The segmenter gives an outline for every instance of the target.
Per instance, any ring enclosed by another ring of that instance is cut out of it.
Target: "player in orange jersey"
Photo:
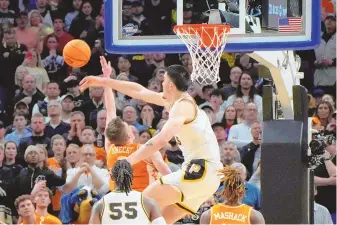
[[[118,159],[125,158],[133,153],[138,150],[141,145],[133,143],[135,138],[131,129],[128,124],[121,119],[116,116],[116,111],[115,100],[114,95],[111,88],[104,88],[104,100],[107,112],[105,138],[106,136],[105,145],[105,149],[107,152],[107,164],[109,169],[112,169],[114,165]],[[150,168],[153,166],[161,175],[165,175],[171,173],[171,171],[168,166],[164,161],[162,155],[158,152],[145,161],[141,161],[133,166],[133,182],[132,186],[133,190],[142,191],[149,185],[149,172],[147,169],[147,164],[150,164]],[[105,58],[101,57],[102,72],[104,77],[110,77],[111,71],[112,70],[111,66],[106,66],[107,64]],[[110,184],[110,190],[114,190],[114,186],[112,182]]]
[[[251,207],[247,205],[241,203],[242,200],[245,194],[245,189],[244,182],[241,178],[238,171],[234,168],[230,166],[227,166],[222,169],[218,171],[222,177],[222,182],[224,182],[224,188],[221,194],[222,194],[226,202],[215,205],[208,210],[203,213],[200,220],[200,224],[266,224],[263,216],[260,212],[255,210]]]

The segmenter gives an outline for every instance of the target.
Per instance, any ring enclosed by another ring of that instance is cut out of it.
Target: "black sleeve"
[[[65,179],[58,176],[56,174],[50,170],[48,170],[46,175],[47,179],[47,185],[51,190],[54,187],[60,186],[64,185],[66,181]]]

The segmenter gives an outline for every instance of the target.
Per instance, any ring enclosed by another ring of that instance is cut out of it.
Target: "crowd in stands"
[[[165,54],[161,53],[130,55],[114,55],[104,51],[104,3],[100,0],[0,0],[1,41],[0,52],[0,221],[6,223],[20,222],[21,204],[32,195],[38,218],[49,215],[49,223],[60,223],[50,215],[58,216],[61,208],[61,197],[84,184],[104,196],[109,190],[109,172],[107,168],[105,142],[106,111],[104,101],[104,87],[93,87],[82,94],[79,89],[79,82],[85,75],[102,75],[99,56],[104,55],[111,63],[114,69],[111,78],[139,83],[156,92],[160,92],[166,67],[173,64],[181,64],[192,73],[191,58],[189,54]],[[235,62],[231,63],[222,58],[220,73],[221,81],[217,85],[201,86],[197,83],[192,83],[188,91],[202,110],[208,115],[220,147],[222,164],[236,167],[245,181],[246,192],[243,202],[259,210],[261,191],[260,179],[261,135],[263,131],[262,115],[262,85],[270,81],[259,78],[258,63],[245,54],[231,54]],[[301,71],[305,73],[301,83],[308,89],[309,116],[313,118],[312,128],[336,136],[336,14],[322,7],[322,33],[320,46],[316,49],[296,52],[302,58]],[[175,21],[174,0],[123,0],[123,24],[133,23],[138,25],[139,35],[150,34],[170,34]],[[165,109],[115,92],[116,99],[117,115],[132,127],[137,143],[145,143],[162,128],[170,113]],[[331,223],[330,216],[322,222],[328,212],[336,224],[336,146],[333,141],[326,149],[332,157],[314,169],[317,190],[315,200],[315,223]],[[64,45],[73,39],[83,39],[92,49],[92,55],[88,64],[82,68],[71,68],[63,60],[62,53]],[[183,157],[176,140],[172,139],[162,152],[172,171],[177,170],[183,162]],[[194,16],[204,8],[192,2],[184,6],[184,23],[193,23]],[[201,206],[201,211],[210,207],[215,201],[224,201],[217,196]],[[185,217],[180,223],[197,222],[198,217]],[[53,34],[45,35],[46,30],[53,28]],[[41,200],[43,197],[51,201]]]

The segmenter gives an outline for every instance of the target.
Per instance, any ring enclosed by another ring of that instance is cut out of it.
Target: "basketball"
[[[66,44],[63,50],[63,57],[65,62],[70,66],[74,68],[78,68],[82,67],[87,64],[90,59],[91,54],[91,50],[87,43],[81,40],[77,39],[71,41]]]

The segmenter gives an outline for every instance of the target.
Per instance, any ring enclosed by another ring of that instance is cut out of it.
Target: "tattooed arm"
[[[163,127],[161,131],[135,152],[128,157],[128,161],[133,165],[137,163],[142,160],[149,158],[154,153],[162,148],[166,146],[167,143],[178,133],[179,133],[182,127],[186,121],[190,121],[193,116],[192,112],[195,110],[195,106],[191,103],[179,102],[170,112],[170,116],[168,120]]]

